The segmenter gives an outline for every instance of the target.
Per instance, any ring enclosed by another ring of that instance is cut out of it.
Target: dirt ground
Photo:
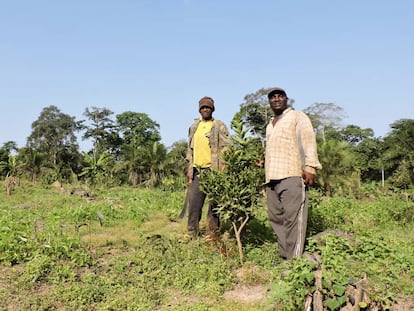
[[[255,303],[266,300],[266,295],[267,289],[265,286],[261,285],[255,285],[253,286],[241,286],[234,289],[230,291],[225,292],[224,294],[224,298],[226,299],[233,300],[245,303]]]

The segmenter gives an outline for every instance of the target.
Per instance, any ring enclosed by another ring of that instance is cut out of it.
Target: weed
[[[96,190],[96,199],[92,201],[38,186],[22,185],[12,197],[0,193],[0,309],[29,310],[226,310],[302,310],[304,300],[316,290],[315,271],[321,271],[324,308],[337,311],[344,303],[345,289],[365,277],[370,300],[379,308],[388,309],[401,297],[414,295],[414,260],[412,202],[402,195],[377,195],[375,200],[368,199],[360,200],[342,197],[324,198],[318,193],[311,193],[311,214],[309,226],[309,236],[306,251],[321,260],[315,264],[304,257],[280,263],[276,242],[264,208],[258,208],[245,229],[243,240],[245,263],[240,265],[236,242],[231,233],[232,227],[223,222],[222,240],[214,242],[202,239],[189,240],[182,237],[186,224],[175,221],[183,203],[183,193],[123,187]],[[256,302],[248,304],[238,301],[228,301],[224,298],[226,292],[243,284],[260,284],[269,289],[266,305]]]

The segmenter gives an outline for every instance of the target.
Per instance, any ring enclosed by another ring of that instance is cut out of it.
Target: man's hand
[[[315,180],[315,175],[311,173],[304,171],[303,170],[302,177],[304,181],[304,184],[308,186],[312,186],[314,184]]]
[[[265,159],[263,158],[259,159],[258,158],[255,162],[256,167],[264,167]]]
[[[186,176],[188,184],[191,184],[192,182],[192,176],[188,173],[186,173]]]

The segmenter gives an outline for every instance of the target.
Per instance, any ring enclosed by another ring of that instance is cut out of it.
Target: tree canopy
[[[183,187],[186,164],[185,155],[187,144],[185,140],[176,142],[168,149],[161,143],[160,126],[145,113],[129,111],[116,115],[108,108],[88,107],[84,112],[85,120],[78,120],[74,117],[60,111],[57,106],[51,105],[43,109],[38,117],[32,124],[32,129],[25,147],[19,149],[14,141],[7,141],[0,149],[0,176],[4,178],[10,172],[23,176],[34,182],[39,179],[47,183],[57,180],[77,180],[91,183],[120,184],[128,182],[134,186],[169,187],[173,186]],[[357,193],[360,184],[366,182],[387,182],[391,186],[399,188],[413,187],[414,181],[414,119],[399,119],[390,125],[391,131],[384,137],[375,137],[372,129],[344,123],[345,110],[334,103],[318,103],[311,105],[303,110],[311,119],[318,140],[318,153],[324,168],[318,173],[320,190],[326,194],[342,191]],[[242,123],[246,136],[254,140],[254,148],[264,157],[265,129],[273,113],[268,102],[267,94],[271,88],[262,88],[255,92],[246,95],[232,121]],[[79,153],[78,137],[92,142],[92,150]],[[289,104],[293,109],[294,100],[289,98]]]

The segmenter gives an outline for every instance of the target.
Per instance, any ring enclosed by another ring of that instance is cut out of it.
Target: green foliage
[[[269,121],[273,113],[268,102],[267,95],[270,89],[271,88],[259,89],[256,93],[246,95],[244,98],[244,102],[240,105],[240,110],[238,114],[243,122],[248,126],[250,134],[254,137],[259,138],[263,143],[265,140],[265,131],[266,125]]]
[[[226,164],[226,169],[222,170],[213,170],[209,172],[202,172],[201,179],[201,188],[206,193],[208,198],[216,202],[218,206],[217,210],[220,215],[221,219],[231,221],[239,226],[247,218],[252,217],[259,202],[259,194],[263,187],[263,168],[258,166],[257,162],[263,157],[262,153],[258,147],[258,141],[251,137],[247,137],[247,131],[244,127],[239,115],[234,118],[231,125],[235,133],[232,137],[232,144],[225,152],[223,156]]]
[[[17,159],[19,176],[28,178],[33,182],[40,180],[45,184],[49,184],[57,180],[69,182],[75,180],[78,174],[90,168],[88,164],[81,165],[82,158],[78,151],[77,132],[84,131],[82,138],[92,140],[93,148],[88,152],[96,161],[106,149],[112,156],[115,162],[106,178],[99,176],[100,180],[108,185],[130,184],[134,186],[142,185],[176,190],[182,187],[182,175],[185,168],[185,159],[179,154],[186,142],[180,141],[174,143],[171,155],[167,155],[167,148],[160,143],[159,124],[143,113],[129,111],[117,115],[115,122],[111,117],[113,112],[105,108],[86,108],[84,114],[88,120],[76,121],[74,117],[63,113],[54,105],[43,108],[38,119],[32,123],[32,131],[27,140],[27,146],[19,149],[14,141],[6,142],[0,150],[0,161],[3,165],[0,175],[5,176],[10,168],[5,165],[11,152],[18,150]],[[358,197],[361,182],[382,181],[383,176],[391,186],[397,189],[410,189],[414,182],[413,119],[400,119],[391,124],[391,132],[383,138],[375,138],[372,129],[363,129],[356,125],[347,125],[341,128],[340,124],[345,114],[342,108],[332,103],[315,103],[304,110],[312,120],[320,145],[320,157],[325,172],[319,175],[319,184],[328,195],[352,195]],[[268,88],[263,88],[254,93],[246,95],[236,116],[247,128],[247,133],[253,137],[258,153],[265,143],[265,128],[272,114],[267,98]],[[293,106],[294,100],[289,99],[289,105]],[[327,141],[327,146],[321,146]],[[89,177],[86,182],[91,182]]]
[[[59,216],[46,222],[45,222],[41,213],[32,213],[29,217],[21,213],[18,221],[11,220],[18,214],[2,210],[0,217],[1,223],[4,224],[0,229],[1,236],[0,239],[0,263],[11,265],[31,261],[37,258],[43,258],[43,256],[48,256],[52,259],[61,259],[70,260],[82,266],[92,264],[92,259],[86,250],[81,247],[79,239],[76,237],[67,236],[60,227],[60,221]]]
[[[112,111],[106,108],[101,108],[93,107],[90,109],[86,107],[84,114],[87,117],[91,124],[89,125],[83,125],[85,132],[82,137],[84,139],[92,139],[93,147],[92,153],[94,158],[100,157],[100,156],[105,150],[110,151],[111,154],[115,155],[118,151],[121,140],[117,132],[115,127],[115,123],[110,117],[113,113]]]
[[[167,151],[164,145],[157,142],[153,142],[152,148],[147,148],[147,157],[149,160],[149,171],[148,178],[144,184],[148,187],[156,187],[160,185],[165,169],[165,162]]]
[[[115,160],[107,149],[100,154],[98,158],[83,151],[83,166],[82,171],[79,175],[79,177],[83,177],[87,183],[93,186],[98,185],[110,185],[114,181],[113,172],[112,170],[115,165]]]
[[[348,212],[356,208],[354,200],[348,198],[342,197],[324,198],[326,199],[317,198],[319,192],[311,191],[310,194],[310,204],[308,232],[311,235],[318,233],[330,228],[333,229],[347,229],[352,227],[354,217],[355,216]]]
[[[67,171],[75,171],[78,169],[80,156],[78,151],[79,147],[77,143],[76,133],[82,129],[81,122],[75,121],[75,117],[70,116],[61,112],[57,107],[52,105],[43,109],[38,119],[32,123],[32,132],[28,138],[27,147],[47,156],[43,158],[42,166],[47,168],[56,170],[60,178],[54,180],[59,180],[63,178],[68,178]]]
[[[243,255],[241,237],[241,233],[247,223],[252,217],[259,203],[260,193],[263,187],[263,168],[257,165],[262,157],[259,147],[260,143],[257,139],[247,136],[247,131],[239,113],[233,119],[231,126],[235,133],[232,137],[232,143],[224,153],[223,157],[227,167],[223,170],[216,170],[202,171],[200,175],[201,185],[201,189],[206,194],[208,199],[217,203],[217,211],[223,221],[228,221],[232,223],[233,228],[238,244],[239,249],[240,261],[243,262]]]
[[[351,240],[333,235],[328,235],[323,238],[323,243],[318,247],[318,250],[324,258],[323,265],[325,276],[324,280],[326,289],[332,288],[329,294],[332,298],[337,299],[339,295],[351,280],[356,280],[364,275],[368,277],[370,285],[374,288],[370,292],[371,299],[377,301],[385,307],[396,300],[396,294],[402,290],[410,292],[414,290],[413,286],[407,286],[406,282],[400,283],[391,280],[398,278],[397,273],[406,273],[413,262],[413,254],[408,254],[397,249],[393,243],[380,235],[372,234],[358,235]],[[387,293],[386,299],[383,293]]]
[[[356,196],[358,195],[360,179],[358,167],[355,166],[355,156],[348,143],[331,139],[327,139],[318,145],[318,154],[322,167],[322,169],[317,172],[317,176],[318,182],[322,187],[324,194],[331,196],[336,193],[338,194],[351,193]]]
[[[280,264],[277,268],[283,276],[273,284],[269,294],[268,301],[269,305],[273,307],[274,310],[283,310],[292,311],[299,310],[302,308],[305,298],[315,290],[313,269],[315,269],[315,265],[303,258],[296,258],[291,261]]]
[[[123,145],[131,145],[137,147],[137,148],[143,145],[147,145],[152,146],[154,142],[159,142],[161,139],[159,131],[159,124],[151,119],[147,114],[143,113],[133,112],[129,111],[120,114],[116,116],[116,126],[123,138]]]
[[[342,140],[347,141],[350,145],[355,146],[359,144],[361,142],[365,140],[374,136],[374,131],[370,128],[363,129],[358,126],[354,125],[347,125],[347,126],[340,130],[339,132],[341,139]]]
[[[388,309],[402,297],[411,297],[414,293],[414,272],[413,222],[410,216],[411,194],[379,196],[372,200],[357,200],[347,197],[326,198],[314,189],[310,192],[314,219],[322,226],[317,230],[310,228],[313,236],[308,241],[305,252],[320,257],[319,266],[303,257],[284,262],[279,261],[277,250],[265,209],[257,209],[245,232],[245,263],[240,267],[234,239],[225,233],[221,241],[213,242],[202,239],[192,240],[184,237],[185,223],[175,222],[182,205],[184,193],[124,187],[94,189],[95,201],[46,188],[23,184],[12,198],[0,193],[0,309],[31,310],[231,310],[301,310],[306,297],[315,291],[315,270],[321,269],[324,305],[327,310],[338,310],[343,305],[346,286],[353,286],[364,277],[370,300],[380,309]],[[225,293],[233,288],[256,285],[270,286],[265,303],[256,301],[249,304],[225,299]]]
[[[245,257],[246,261],[253,262],[261,266],[266,267],[271,267],[280,260],[278,249],[275,245],[274,241],[264,243],[259,247],[253,244],[245,244]]]
[[[9,142],[4,143],[2,147],[0,149],[0,176],[4,177],[8,175],[11,176],[10,172],[15,165],[16,163],[15,159],[16,161],[15,156],[10,153],[14,150],[16,151],[18,150],[16,142],[12,141],[7,141]],[[15,158],[10,158],[13,157]]]
[[[235,116],[234,118],[240,118],[241,122],[248,128],[248,133],[260,141],[262,145],[264,145],[265,139],[266,126],[270,120],[273,115],[273,112],[269,104],[267,95],[272,88],[262,88],[258,90],[254,93],[248,94],[244,97],[243,103],[241,103],[239,112]],[[294,100],[289,98],[288,105],[293,108]]]
[[[384,138],[384,163],[388,169],[391,169],[392,178],[391,181],[399,188],[407,188],[413,185],[414,181],[414,119],[400,119],[391,124],[392,131],[388,136]]]
[[[187,143],[185,140],[183,140],[176,142],[168,149],[164,163],[164,175],[161,180],[161,184],[160,187],[164,190],[182,190],[186,188],[187,182],[185,177],[185,173],[187,169],[188,164],[186,160]]]
[[[23,276],[23,280],[30,283],[33,283],[41,281],[46,280],[47,275],[49,274],[54,264],[54,262],[52,258],[46,255],[41,255],[34,257],[27,265],[27,267]]]
[[[345,291],[349,282],[349,280],[354,278],[350,269],[353,263],[351,256],[352,251],[352,247],[347,239],[333,233],[329,233],[321,237],[317,244],[315,241],[310,241],[309,250],[320,254],[323,256],[323,260],[321,268],[322,274],[323,293],[325,298],[325,305],[331,310],[338,310],[346,301]]]
[[[412,175],[413,175],[412,171],[414,163],[410,160],[406,159],[402,159],[395,170],[394,171],[392,175],[388,180],[395,188],[400,189],[407,189],[413,186],[412,180]],[[412,156],[414,159],[414,154]]]
[[[383,155],[383,150],[384,146],[382,140],[375,138],[368,138],[370,137],[364,139],[355,146],[353,148],[356,154],[356,165],[360,168],[361,172],[361,178],[362,182],[367,183],[371,181],[377,182],[382,181],[382,172],[385,166]]]
[[[44,163],[47,156],[46,152],[41,152],[36,150],[32,148],[21,148],[17,156],[18,159],[21,164],[22,171],[25,175],[30,181],[35,182],[37,178],[41,175],[43,168]],[[60,179],[54,179],[55,181]]]
[[[310,203],[309,224],[308,229],[310,235],[329,229],[339,229],[349,231],[354,231],[360,228],[374,228],[379,227],[412,226],[414,222],[414,203],[402,195],[380,195],[373,200],[368,200],[361,202],[351,198],[339,197],[320,199],[316,199],[315,192],[310,192]],[[350,213],[355,209],[359,213]]]
[[[382,226],[390,225],[405,226],[411,226],[414,222],[414,202],[403,195],[395,195],[392,197],[386,196],[382,196],[377,199],[376,202],[370,202],[369,206],[372,210],[372,217],[375,224]],[[395,199],[399,197],[399,199]]]
[[[12,155],[9,155],[7,161],[0,161],[0,172],[5,175],[8,176],[16,176],[20,167],[20,165],[18,161],[16,156]]]

